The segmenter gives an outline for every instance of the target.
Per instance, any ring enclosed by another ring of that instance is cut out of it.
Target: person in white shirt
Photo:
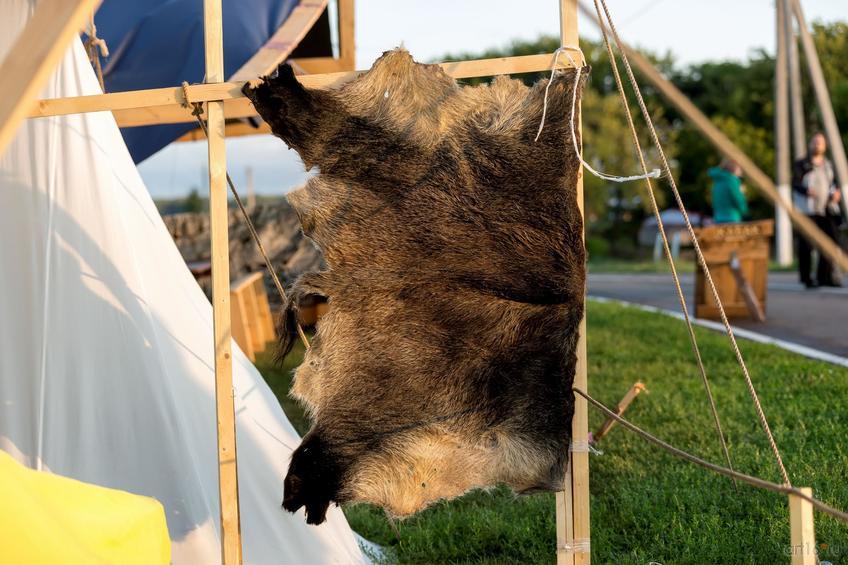
[[[795,208],[807,215],[830,238],[837,242],[837,219],[841,217],[840,205],[841,193],[837,186],[833,165],[826,157],[827,145],[825,136],[821,133],[817,133],[810,139],[807,156],[795,162],[793,169],[792,184]],[[812,277],[811,265],[812,248],[805,238],[799,235],[798,256],[800,280],[808,289],[820,286],[842,286],[828,258],[820,254],[815,278]]]

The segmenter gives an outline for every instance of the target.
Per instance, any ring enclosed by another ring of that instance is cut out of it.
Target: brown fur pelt
[[[305,295],[327,296],[330,306],[295,377],[292,393],[306,405],[314,423],[293,456],[285,482],[284,507],[292,512],[305,505],[308,523],[321,523],[330,502],[371,502],[403,517],[439,499],[455,497],[472,488],[504,483],[518,492],[561,489],[570,443],[576,347],[585,291],[585,255],[576,192],[579,161],[572,144],[570,114],[576,76],[573,69],[559,74],[551,85],[544,131],[535,143],[547,80],[530,87],[501,76],[488,85],[461,87],[437,66],[416,64],[404,49],[386,52],[368,72],[334,90],[304,89],[287,66],[244,90],[273,132],[299,153],[307,168],[320,173],[288,198],[299,214],[303,230],[323,250],[328,269],[302,276],[291,288],[288,320]],[[286,350],[293,333],[290,327],[283,339]]]

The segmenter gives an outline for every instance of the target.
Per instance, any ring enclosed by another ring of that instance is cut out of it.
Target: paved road
[[[767,311],[767,321],[761,324],[745,319],[732,319],[731,324],[776,338],[803,345],[848,358],[848,288],[824,288],[806,291],[797,281],[797,275],[793,273],[771,273],[769,277]],[[670,274],[619,274],[589,273],[589,295],[617,299],[678,311],[680,306]],[[690,312],[694,312],[694,275],[680,275]]]

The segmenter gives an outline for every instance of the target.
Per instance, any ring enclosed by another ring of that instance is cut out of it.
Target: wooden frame
[[[214,340],[222,562],[226,565],[241,564],[242,555],[238,497],[237,463],[232,378],[231,325],[225,143],[225,117],[254,115],[241,92],[242,82],[224,82],[221,0],[204,0],[205,57],[207,84],[188,87],[190,102],[205,102],[208,127]],[[0,67],[5,87],[0,102],[0,152],[4,150],[24,116],[29,99],[37,92],[59,60],[67,44],[97,0],[41,0],[32,19]],[[575,398],[570,459],[562,492],[556,494],[557,564],[588,564],[590,560],[590,516],[587,401],[581,395]],[[182,105],[186,101],[181,87],[38,101],[28,117],[36,117],[111,110],[125,125],[143,125],[194,120]],[[778,206],[787,206],[767,177],[640,54],[626,47],[630,59],[650,81],[727,156],[737,161],[754,183]],[[549,70],[554,56],[547,54],[440,64],[452,78],[464,78]],[[790,494],[792,545],[803,548],[815,547],[812,505]],[[560,0],[561,45],[578,45],[577,0]],[[821,241],[824,235],[790,207],[787,212],[800,231],[844,269],[848,264],[844,256]],[[586,314],[580,324],[574,386],[587,391]],[[344,27],[349,35],[339,59],[350,65],[353,60],[353,0],[339,0],[341,23],[344,6]],[[336,86],[356,77],[358,72],[338,72],[301,77],[305,85],[315,88]],[[583,215],[583,187],[581,167],[576,188],[578,205]],[[270,45],[261,59],[267,62],[286,50]],[[793,563],[815,563],[814,554],[793,555]],[[303,3],[300,17],[308,19],[314,6]],[[802,25],[803,19],[797,0],[790,0]]]
[[[260,122],[256,127],[245,121],[228,121],[225,127],[226,137],[234,137],[251,135],[272,134],[271,129],[264,121]],[[202,130],[197,128],[188,132],[174,142],[201,141],[205,141],[206,137]]]
[[[232,377],[232,350],[228,224],[228,197],[226,179],[226,158],[224,100],[209,100],[206,104],[208,139],[209,197],[211,243],[215,392],[217,423],[218,469],[221,544],[222,548],[222,564],[227,565],[241,565],[242,553],[239,510],[236,432]],[[208,83],[221,83],[224,79],[222,9],[221,0],[204,0],[204,28],[206,79]]]
[[[225,138],[227,128],[242,127],[238,125],[225,126],[225,119],[256,116],[256,112],[241,92],[244,82],[224,82],[221,0],[204,0],[206,84],[192,85],[186,89],[188,101],[181,86],[87,96],[38,100],[27,116],[32,118],[112,110],[119,125],[123,127],[195,121],[185,103],[205,102],[209,134],[210,222],[212,245],[212,270],[215,373],[221,524],[222,562],[226,565],[240,564],[242,557],[238,497],[237,463],[232,381],[232,327],[230,297]],[[589,517],[588,450],[573,449],[564,492],[556,493],[558,563],[589,563]],[[549,71],[556,60],[553,53],[545,54],[439,63],[447,74],[455,79]],[[354,58],[353,27],[354,0],[339,0],[341,62],[352,67]],[[561,36],[564,45],[577,45],[577,0],[559,0],[561,14]],[[360,72],[347,71],[300,76],[301,83],[310,88],[331,88],[354,79]],[[573,436],[575,445],[588,444],[587,402],[579,396],[575,401]],[[586,317],[581,322],[575,385],[586,390]],[[578,204],[583,212],[582,168],[578,175]],[[568,61],[558,61],[558,69],[571,67]]]
[[[302,0],[277,31],[254,56],[241,67],[228,81],[233,82],[240,82],[271,73],[282,62],[286,60],[315,24],[329,4],[329,0]],[[353,0],[338,0],[338,26],[340,49],[340,57],[323,57],[292,59],[291,62],[298,74],[332,73],[355,70],[354,53],[354,13]],[[237,124],[227,124],[227,137],[267,134],[271,131],[263,121],[259,127],[253,127],[249,124],[238,124],[242,127],[231,127]],[[203,140],[205,136],[199,128],[189,132],[175,141],[179,142]]]
[[[230,78],[230,82],[241,82],[271,73],[281,62],[285,61],[314,25],[327,6],[329,0],[301,0],[288,17],[267,42]]]
[[[323,57],[297,58],[292,60],[294,64],[308,74],[341,72],[346,71],[351,71],[355,69],[355,19],[354,0],[337,0],[338,37],[339,41],[339,57]]]
[[[32,17],[0,65],[0,74],[3,78],[3,95],[0,99],[0,153],[2,153],[17,131],[19,125],[26,116],[30,104],[63,57],[71,40],[97,5],[98,0],[42,0],[37,5]]]
[[[229,82],[241,82],[273,72],[279,63],[286,60],[311,29],[327,7],[329,0],[301,0],[274,34],[247,62],[230,77]],[[263,133],[254,128],[246,127],[226,132],[228,137]],[[196,128],[176,141],[190,140],[194,138],[206,139],[200,128]]]
[[[590,533],[590,510],[588,430],[588,403],[582,396],[574,395],[574,415],[572,421],[572,435],[569,458],[569,468],[567,472],[563,492],[556,495],[557,561],[558,565],[587,565],[591,562]],[[560,0],[560,26],[561,46],[579,45],[578,20],[578,0]],[[576,354],[577,360],[573,386],[588,392],[588,371],[587,362],[585,297],[584,312],[579,327],[579,335]],[[581,164],[578,171],[577,190],[577,200],[581,216],[585,222],[583,184],[583,169]],[[578,115],[582,146],[582,110]]]
[[[588,402],[580,396],[574,395],[575,408],[572,423],[572,436],[567,467],[562,491],[555,494],[557,565],[589,564],[591,560],[590,545],[590,507],[588,441]],[[561,46],[578,45],[579,40],[577,16],[578,0],[559,0]],[[573,386],[588,391],[587,380],[586,320],[585,311],[579,326],[579,335],[577,347],[577,361]],[[584,219],[583,169],[581,164],[578,169],[577,192],[577,202]]]
[[[175,87],[152,89],[97,95],[39,100],[29,114],[30,118],[98,111],[112,111],[121,127],[190,122],[195,121],[189,109],[184,107],[185,98],[183,88]],[[545,71],[549,71],[554,59],[554,54],[534,55],[439,63],[447,74],[455,79]],[[213,84],[197,84],[186,87],[190,102],[224,101],[226,118],[241,118],[257,116],[256,111],[241,92],[244,82],[222,82]],[[299,80],[306,88],[330,88],[339,86],[355,78],[364,71],[343,72],[300,76]],[[567,68],[571,63],[560,58],[558,68]]]

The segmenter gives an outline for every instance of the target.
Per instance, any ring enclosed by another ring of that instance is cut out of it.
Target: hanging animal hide
[[[296,374],[292,393],[306,405],[314,424],[294,454],[284,484],[284,508],[293,512],[305,505],[308,523],[321,523],[330,502],[371,502],[403,517],[437,500],[459,496],[470,489],[504,483],[518,492],[561,489],[570,443],[577,341],[585,290],[585,255],[576,192],[579,161],[572,143],[571,105],[575,87],[581,93],[573,68],[557,75],[550,87],[544,130],[536,143],[547,80],[530,87],[503,76],[488,85],[461,87],[438,66],[417,64],[404,49],[385,53],[368,72],[332,91],[303,88],[288,65],[244,90],[272,131],[298,152],[306,166],[320,173],[288,198],[298,212],[304,232],[323,250],[328,269],[300,277],[291,289],[284,349],[289,348],[296,305],[309,294],[327,297],[331,309],[318,324],[312,344]]]

